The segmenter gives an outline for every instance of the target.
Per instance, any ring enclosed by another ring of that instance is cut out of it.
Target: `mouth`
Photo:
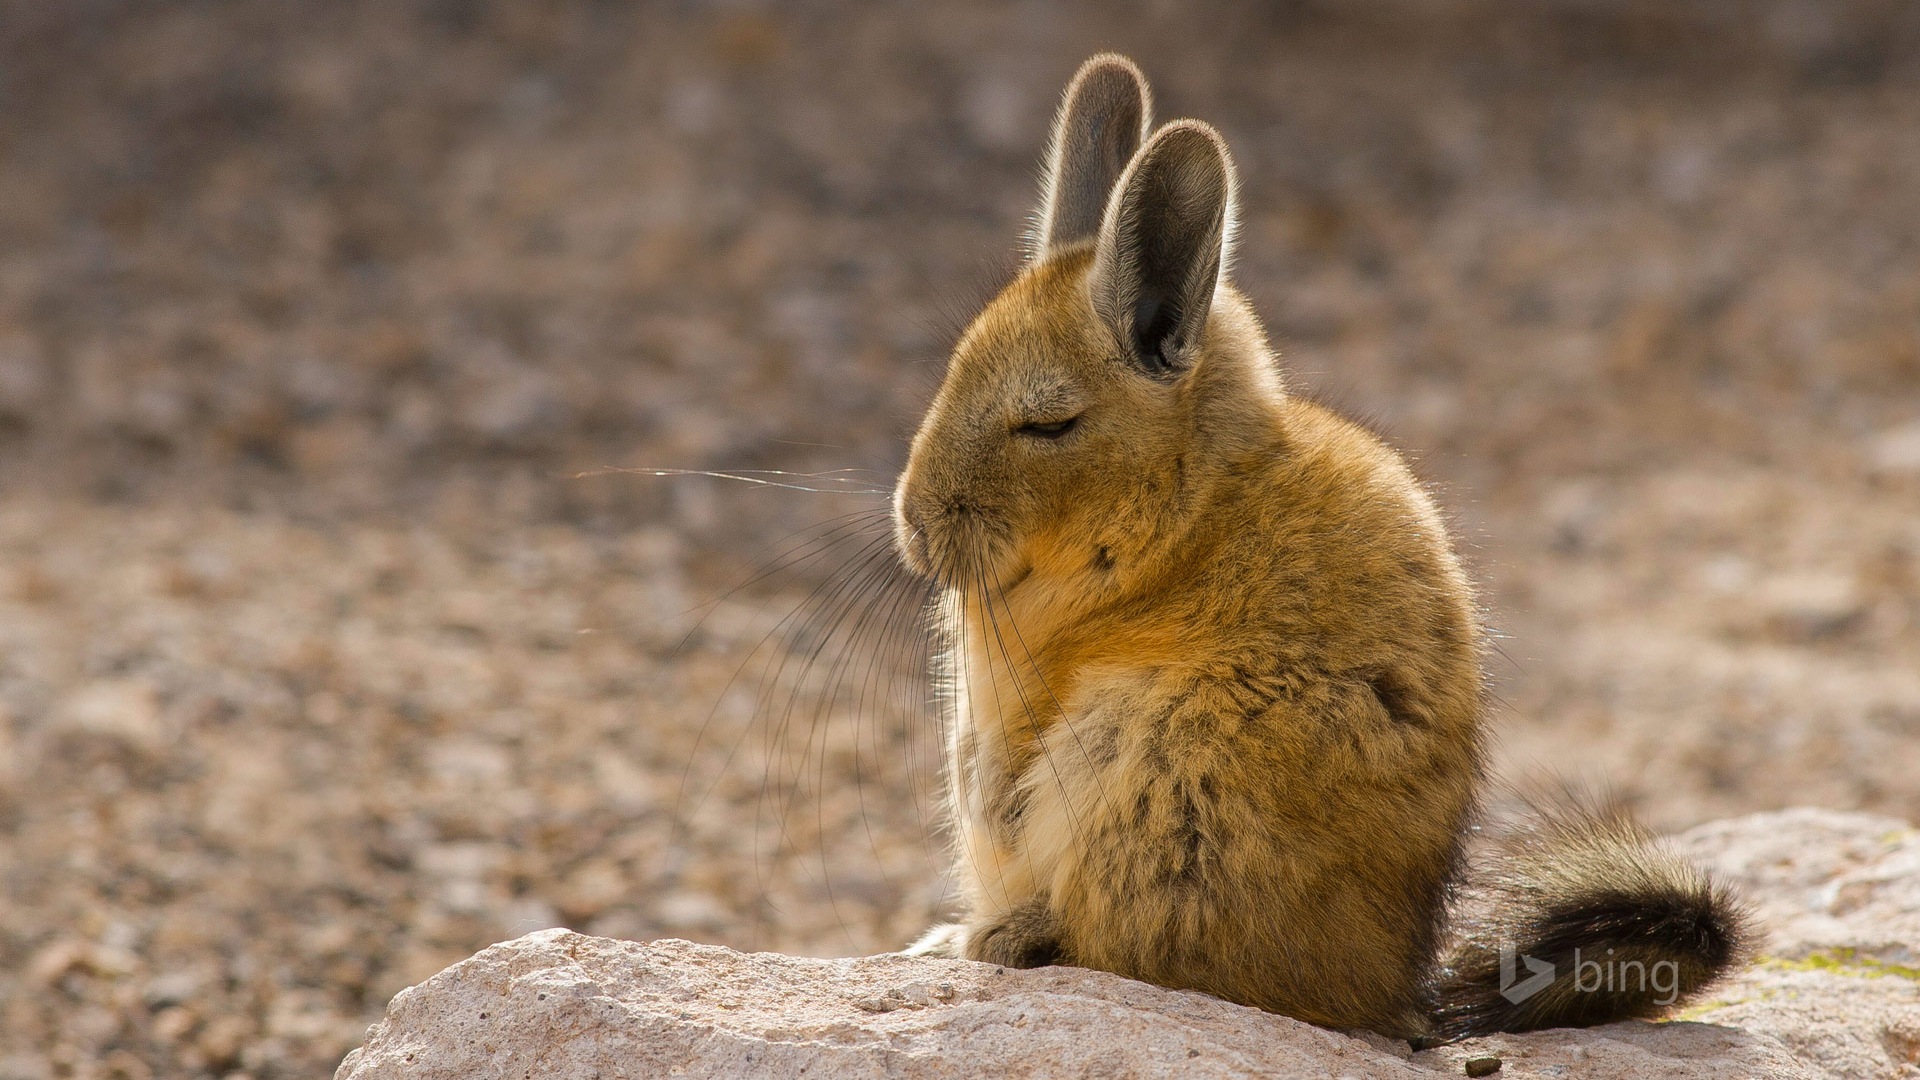
[[[952,590],[992,589],[1003,595],[1025,582],[1035,569],[1029,561],[1011,559],[1006,542],[992,533],[976,514],[952,514],[939,523],[915,522],[904,515],[896,520],[896,547],[905,565],[913,572]]]
[[[896,524],[896,547],[902,560],[911,571],[923,577],[935,578],[929,543],[923,529],[901,521]]]

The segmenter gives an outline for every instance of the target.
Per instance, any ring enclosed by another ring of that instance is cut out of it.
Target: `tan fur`
[[[1021,966],[1065,962],[1213,994],[1325,1025],[1415,1036],[1429,1030],[1425,996],[1481,768],[1481,680],[1474,598],[1435,507],[1399,457],[1365,429],[1286,392],[1258,319],[1225,277],[1233,227],[1233,172],[1217,132],[1186,120],[1155,133],[1113,188],[1097,239],[1048,245],[962,335],[895,493],[900,549],[911,567],[942,582],[950,695],[948,779],[967,918],[931,932],[915,950]],[[1056,124],[1055,144],[1071,143],[1076,110],[1072,90]],[[1063,435],[1022,427],[1078,419]],[[1047,205],[1041,221],[1085,220]]]

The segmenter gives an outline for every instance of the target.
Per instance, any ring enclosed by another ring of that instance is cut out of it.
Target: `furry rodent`
[[[966,913],[962,922],[935,928],[909,951],[1015,965],[1072,964],[1190,989],[1325,1025],[1427,1040],[1653,1015],[1718,977],[1742,957],[1746,918],[1729,894],[1616,815],[1552,807],[1468,874],[1463,854],[1483,780],[1483,686],[1477,605],[1438,511],[1398,455],[1364,428],[1287,392],[1258,317],[1228,279],[1235,228],[1235,175],[1225,142],[1211,126],[1187,119],[1153,129],[1148,85],[1130,60],[1102,54],[1073,78],[1056,120],[1028,263],[961,336],[895,492],[897,544],[909,567],[939,583],[948,701],[947,783]],[[1576,948],[1585,959],[1672,965],[1673,985],[1581,989],[1572,977]],[[1556,964],[1561,977],[1516,1001],[1502,992],[1539,969],[1524,960]]]

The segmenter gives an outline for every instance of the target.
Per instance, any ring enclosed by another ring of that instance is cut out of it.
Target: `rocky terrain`
[[[286,1077],[332,1069],[397,993],[492,943],[546,928],[838,957],[897,948],[946,904],[912,591],[886,576],[876,514],[955,324],[1011,265],[1050,111],[1064,78],[1095,48],[1128,50],[1154,78],[1161,112],[1217,122],[1235,146],[1247,214],[1237,275],[1271,325],[1293,386],[1374,421],[1434,484],[1485,592],[1504,771],[1605,782],[1662,830],[1800,804],[1920,819],[1920,238],[1920,17],[1900,0],[1770,0],[1040,5],[678,4],[69,0],[0,14],[0,1077]],[[788,489],[618,470],[664,468],[820,473]]]
[[[1892,819],[1802,809],[1708,824],[1676,838],[1676,846],[1739,885],[1770,930],[1766,956],[1683,1012],[1684,1020],[1486,1037],[1417,1052],[1405,1043],[1371,1034],[1344,1035],[1194,993],[1170,991],[1093,971],[1061,968],[1014,971],[977,963],[889,956],[833,961],[753,954],[671,940],[640,945],[549,930],[493,947],[402,993],[337,1072],[338,1080],[535,1075],[565,1080],[612,1076],[1154,1077],[1324,1076],[1402,1078],[1490,1074],[1511,1078],[1858,1078],[1920,1076],[1920,971],[1912,942],[1920,939],[1920,833]]]

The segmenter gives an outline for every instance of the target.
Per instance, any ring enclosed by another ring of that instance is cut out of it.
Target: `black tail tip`
[[[1625,888],[1595,890],[1535,908],[1528,917],[1483,928],[1495,931],[1454,955],[1433,984],[1430,1012],[1435,1043],[1497,1032],[1519,1032],[1555,1027],[1581,1027],[1663,1015],[1743,963],[1749,948],[1751,916],[1731,893],[1689,867],[1684,873],[1649,875]]]

